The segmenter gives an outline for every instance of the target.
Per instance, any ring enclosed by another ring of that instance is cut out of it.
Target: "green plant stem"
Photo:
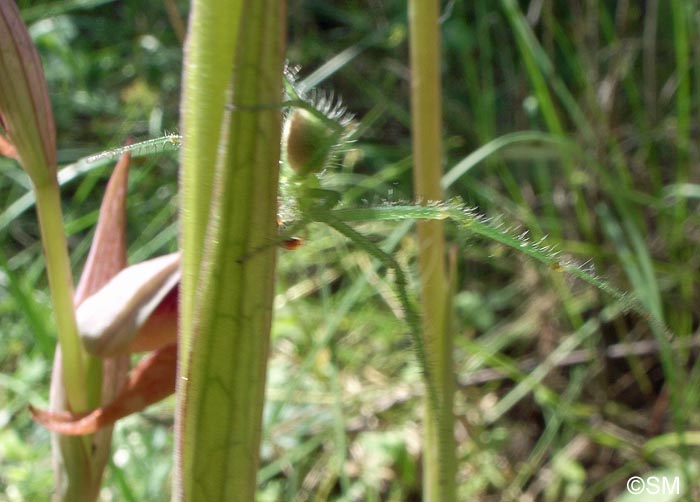
[[[424,445],[424,501],[447,502],[455,500],[455,458],[453,428],[453,399],[452,340],[446,317],[446,303],[450,301],[445,269],[445,244],[443,223],[438,221],[423,221],[418,223],[419,261],[425,344],[435,380],[433,387],[438,389],[440,406],[437,410],[428,398],[425,403]],[[415,193],[419,203],[442,200],[441,178],[442,174],[442,130],[440,64],[439,2],[435,0],[409,0],[410,58],[412,75],[411,88],[412,128]]]
[[[214,168],[226,101],[226,90],[229,85],[237,39],[242,2],[234,0],[220,0],[210,1],[196,0],[191,3],[185,51],[181,113],[182,140],[180,186],[182,214],[180,221],[181,228],[182,270],[181,287],[179,303],[178,370],[177,388],[178,408],[176,415],[175,448],[175,463],[173,484],[174,500],[183,500],[187,474],[183,469],[184,446],[183,431],[186,385],[182,375],[187,375],[194,333],[194,306],[200,271],[213,184]]]
[[[241,12],[246,2],[235,0],[198,0],[191,3],[183,78],[182,111],[182,130],[183,136],[181,190],[183,205],[187,210],[187,216],[181,219],[182,233],[181,246],[183,251],[182,280],[183,290],[193,290],[199,278],[212,193],[214,170],[221,131],[222,118],[226,108],[226,91],[230,85],[233,59],[236,50]],[[180,322],[182,327],[179,342],[180,355],[189,353],[191,341],[189,335],[193,323],[194,295],[180,295]],[[189,358],[180,357],[181,370],[186,373]]]
[[[73,302],[74,291],[63,221],[59,186],[54,177],[54,181],[35,187],[36,210],[39,222],[48,278],[61,352],[63,387],[70,410],[77,413],[99,406],[101,385],[101,364],[85,353],[78,335]],[[69,437],[61,436],[55,439],[59,448],[56,493],[57,500],[88,502],[95,500],[99,491],[99,477],[94,480],[91,465],[90,437]],[[93,367],[91,378],[87,379],[87,366]]]
[[[47,271],[62,357],[64,386],[68,402],[72,411],[76,413],[86,411],[90,408],[88,385],[86,377],[86,363],[87,355],[82,348],[77,329],[73,301],[73,281],[71,273],[63,222],[59,188],[57,182],[35,187],[37,213],[40,226]]]
[[[249,1],[237,0],[218,12],[204,2],[195,2],[189,36],[200,41],[200,30],[213,30],[198,17],[206,8],[209,22],[236,32],[236,40],[224,58],[230,64],[214,70],[225,78],[228,86],[219,89],[223,94],[226,114],[212,108],[211,128],[215,141],[206,141],[198,127],[207,127],[205,117],[194,110],[202,106],[196,96],[212,93],[199,65],[190,60],[186,69],[187,91],[183,99],[183,189],[191,195],[183,198],[183,275],[180,300],[192,306],[191,317],[181,324],[181,336],[189,341],[180,347],[177,421],[175,499],[183,501],[251,501],[255,499],[274,288],[276,248],[254,253],[277,237],[277,201],[281,122],[281,108],[268,106],[279,101],[282,91],[285,27],[285,3],[277,0]],[[201,183],[201,170],[213,168],[211,187]],[[215,50],[202,48],[199,58],[221,58]],[[206,156],[216,161],[201,164],[201,149],[211,149]],[[215,95],[204,109],[219,100]],[[196,228],[197,224],[207,224],[204,230]]]

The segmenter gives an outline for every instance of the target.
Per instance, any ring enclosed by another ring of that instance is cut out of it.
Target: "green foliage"
[[[684,60],[697,61],[694,29],[674,29],[684,18],[672,9],[691,9],[692,2],[659,2],[657,11],[629,1],[613,11],[609,5],[546,2],[526,18],[513,2],[454,2],[442,23],[446,171],[445,188],[468,206],[537,242],[544,236],[565,261],[579,262],[617,289],[630,292],[675,335],[660,353],[666,335],[626,303],[563,273],[556,260],[544,266],[493,239],[446,225],[451,239],[458,244],[460,277],[455,304],[458,332],[455,353],[458,380],[457,425],[459,499],[468,500],[489,496],[515,501],[527,495],[543,500],[584,500],[623,493],[627,477],[668,470],[692,481],[684,485],[697,499],[697,440],[675,433],[700,426],[700,370],[696,361],[698,320],[698,167],[692,118],[698,116],[697,76]],[[293,252],[281,251],[259,494],[259,500],[412,500],[418,494],[420,377],[384,266],[325,226],[313,224],[299,234],[306,244]],[[45,66],[56,118],[60,165],[123,143],[128,134],[143,140],[176,130],[180,50],[162,3],[128,1],[36,16],[30,24]],[[390,0],[368,15],[365,3],[291,2],[289,61],[302,66],[300,84],[333,89],[358,119],[358,140],[322,178],[323,186],[342,192],[341,208],[362,208],[407,202],[411,197],[405,4]],[[0,158],[1,236],[4,255],[0,276],[0,374],[0,500],[32,500],[50,490],[47,434],[32,425],[24,411],[27,401],[44,405],[54,328],[46,322],[49,305],[33,214],[6,211],[27,192],[26,182],[11,162]],[[175,200],[177,189],[175,156],[165,151],[139,161],[130,181],[129,218],[132,262],[176,248]],[[169,479],[153,466],[171,466],[169,442],[143,447],[163,431],[172,410],[166,405],[118,424],[114,450],[129,449],[129,463],[109,475],[104,492],[116,500],[168,500]],[[83,263],[107,171],[100,167],[75,177],[62,188],[75,273]],[[406,235],[411,222],[373,221],[352,226],[398,259],[414,289],[415,241]],[[606,349],[633,341],[649,350],[623,352],[612,358]]]

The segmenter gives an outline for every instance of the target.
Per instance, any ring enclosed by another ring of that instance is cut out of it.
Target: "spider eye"
[[[292,237],[280,243],[282,248],[289,250],[294,250],[300,247],[304,243],[303,239],[302,239],[298,237]]]

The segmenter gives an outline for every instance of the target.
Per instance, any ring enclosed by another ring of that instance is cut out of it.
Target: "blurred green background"
[[[515,232],[552,245],[567,259],[575,259],[617,287],[632,294],[676,335],[666,346],[644,318],[604,294],[499,245],[447,227],[458,252],[455,358],[459,388],[456,396],[459,500],[625,500],[625,481],[632,475],[680,476],[683,492],[677,500],[699,498],[700,365],[697,360],[700,291],[700,123],[700,48],[697,0],[602,2],[451,0],[442,4],[445,170],[460,166],[447,191]],[[259,493],[259,501],[420,501],[420,376],[383,269],[364,253],[319,224],[304,231],[305,245],[293,252],[281,250]],[[188,4],[181,1],[18,1],[42,58],[54,109],[61,166],[109,148],[177,132],[183,33]],[[362,127],[362,134],[324,177],[324,182],[342,191],[348,207],[411,200],[409,79],[406,4],[393,0],[334,2],[292,0],[289,5],[289,65],[300,65],[299,81],[339,99]],[[0,501],[47,500],[52,486],[48,432],[31,423],[26,405],[46,406],[55,340],[37,225],[31,205],[22,203],[30,183],[16,164],[0,158]],[[102,495],[104,501],[165,501],[170,499],[173,398],[119,424]],[[132,262],[174,250],[177,245],[177,154],[165,152],[133,162],[129,187],[129,255]],[[76,278],[86,257],[109,166],[78,175],[62,186],[67,231]],[[406,223],[370,223],[356,227],[388,250],[414,275],[415,244]]]

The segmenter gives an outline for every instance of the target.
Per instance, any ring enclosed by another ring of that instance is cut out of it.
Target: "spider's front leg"
[[[416,307],[409,297],[408,288],[408,283],[405,273],[400,265],[393,256],[380,248],[365,236],[354,229],[346,223],[334,217],[332,211],[314,211],[311,216],[316,221],[325,223],[338,232],[349,239],[356,245],[378,260],[386,267],[394,271],[395,277],[394,285],[397,297],[404,311],[405,320],[408,325],[417,361],[422,371],[431,406],[436,410],[440,408],[441,399],[437,391],[432,375],[432,367],[425,347],[420,316]]]

